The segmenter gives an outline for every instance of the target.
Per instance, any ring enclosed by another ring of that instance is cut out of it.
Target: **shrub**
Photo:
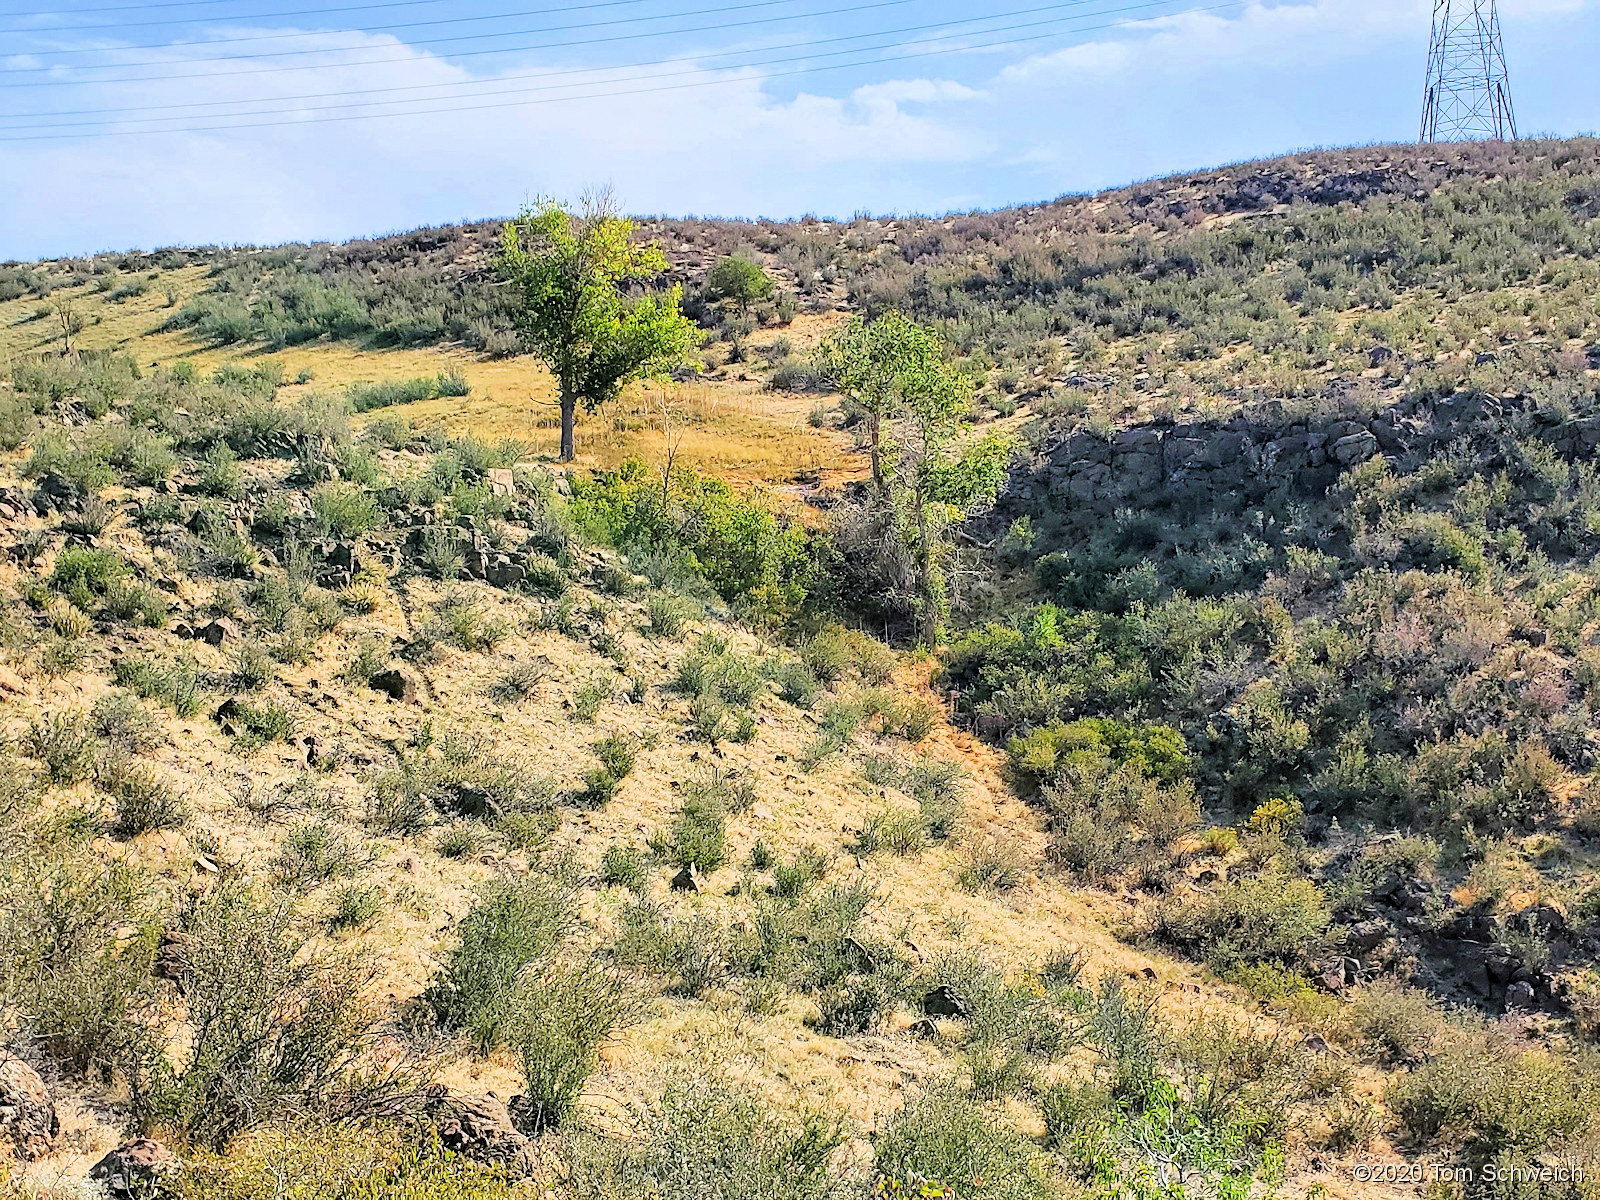
[[[978,1102],[955,1091],[947,1089],[934,1091],[910,1102],[872,1138],[879,1178],[902,1179],[917,1176],[947,1185],[961,1196],[981,1200],[1030,1200],[1050,1195],[1032,1142],[1021,1133],[989,1116]]]
[[[534,695],[545,674],[545,666],[539,662],[515,663],[488,689],[490,697],[502,703],[511,703],[525,700]]]
[[[680,637],[688,624],[702,614],[699,606],[687,597],[675,592],[657,592],[651,596],[647,604],[647,613],[649,620],[649,632],[656,636],[674,638]]]
[[[893,652],[867,635],[838,625],[829,625],[813,636],[801,648],[801,660],[818,680],[830,685],[849,678],[855,678],[872,687],[887,683],[895,665]]]
[[[311,492],[310,501],[316,530],[320,536],[344,539],[358,537],[376,528],[380,518],[378,507],[372,496],[359,486],[342,482],[318,484]]]
[[[327,919],[328,930],[333,933],[364,928],[372,922],[384,911],[388,896],[381,886],[350,883],[342,886],[334,892],[332,908]]]
[[[90,723],[93,734],[106,744],[129,753],[143,753],[155,748],[164,739],[160,722],[141,706],[135,696],[125,691],[112,691],[96,700],[90,711]]]
[[[34,722],[27,733],[28,754],[44,763],[52,782],[64,784],[76,783],[88,778],[93,773],[95,761],[95,746],[87,716],[82,711],[46,714]]]
[[[149,628],[164,628],[168,620],[169,608],[166,598],[154,588],[121,580],[112,583],[104,594],[102,614],[112,620],[136,623]]]
[[[142,698],[155,699],[181,717],[196,716],[203,705],[199,670],[193,661],[159,661],[147,659],[121,658],[113,663],[113,674],[116,682]]]
[[[886,850],[898,854],[918,853],[925,848],[926,830],[920,814],[884,809],[868,817],[858,838],[858,848],[862,853],[871,854]]]
[[[577,1200],[613,1200],[620,1197],[650,1196],[662,1200],[845,1200],[862,1195],[862,1182],[837,1168],[834,1157],[845,1136],[838,1122],[812,1110],[794,1114],[773,1110],[750,1090],[737,1088],[715,1078],[672,1080],[657,1103],[637,1114],[623,1136],[607,1138],[588,1133],[568,1143],[568,1168],[564,1176]]]
[[[217,443],[206,455],[205,466],[197,483],[197,488],[202,494],[236,501],[242,496],[244,483],[243,474],[233,450],[225,443]]]
[[[1117,766],[1129,766],[1142,776],[1170,785],[1189,772],[1188,750],[1179,731],[1159,725],[1134,725],[1107,718],[1088,718],[1066,724],[1055,723],[1011,740],[1007,748],[1010,766],[1020,786],[1030,793],[1059,780],[1068,767],[1107,762]]]
[[[508,1037],[521,1065],[526,1099],[518,1117],[525,1128],[535,1133],[567,1124],[584,1086],[597,1067],[599,1049],[630,1016],[634,1005],[624,977],[597,959],[590,958],[575,964],[553,963],[541,972],[526,974],[516,989]]]
[[[30,1014],[27,1032],[53,1060],[81,1073],[106,1078],[127,1052],[135,1028],[129,1015],[143,1006],[150,988],[152,962],[164,914],[156,912],[147,880],[131,866],[67,848],[51,853],[11,847],[0,865],[0,965],[4,970],[6,1004],[12,1012]]]
[[[134,1126],[143,1132],[161,1128],[218,1151],[237,1134],[280,1113],[323,1111],[340,1093],[366,1039],[369,1019],[360,997],[369,978],[356,962],[303,953],[305,939],[293,932],[289,906],[282,902],[259,903],[242,885],[228,883],[195,900],[184,920],[178,983],[184,1001],[177,1057],[169,1053],[164,1025],[130,1058],[127,1073]]]
[[[272,863],[275,877],[284,888],[320,884],[337,877],[356,874],[362,864],[362,855],[346,833],[325,820],[313,820],[296,825],[287,832]]]
[[[1313,957],[1324,944],[1332,918],[1322,892],[1309,880],[1289,877],[1276,870],[1251,879],[1229,883],[1210,894],[1170,901],[1157,912],[1154,934],[1207,960],[1220,974],[1236,963],[1256,964],[1273,961],[1289,967]]]
[[[466,651],[475,652],[492,650],[510,634],[510,627],[502,617],[489,615],[482,604],[463,592],[454,592],[443,599],[435,608],[435,618],[432,628],[435,636]]]
[[[1397,1076],[1386,1089],[1385,1101],[1409,1134],[1430,1145],[1444,1140],[1462,1145],[1478,1164],[1506,1153],[1525,1158],[1546,1152],[1585,1125],[1600,1094],[1593,1063],[1567,1060],[1546,1049],[1520,1045],[1507,1034],[1488,1033],[1463,1037],[1413,1071]]]
[[[602,883],[609,886],[619,886],[636,891],[644,881],[644,858],[639,848],[618,843],[608,846],[602,857],[599,875]]]
[[[780,662],[772,671],[773,679],[777,683],[781,697],[788,703],[802,709],[810,709],[816,702],[822,690],[819,681],[810,668],[801,662]]]
[[[98,607],[100,599],[128,573],[127,564],[121,557],[110,551],[68,545],[59,553],[48,581],[51,590],[63,596],[85,612],[91,612]]]
[[[678,817],[669,830],[665,849],[671,861],[682,869],[692,867],[703,873],[709,873],[720,867],[726,859],[726,827],[724,794],[718,789],[689,789]]]
[[[512,1015],[512,999],[519,976],[531,966],[547,961],[577,919],[574,895],[562,882],[539,875],[518,879],[502,878],[485,886],[457,929],[458,944],[446,954],[440,969],[422,998],[445,1027],[466,1031],[481,1050],[503,1043],[507,1021]]]
[[[186,803],[150,769],[141,767],[125,773],[115,784],[113,791],[116,815],[113,829],[122,837],[131,837],[152,831],[182,828],[187,823],[190,813]]]
[[[234,677],[237,687],[247,691],[259,691],[273,681],[277,674],[277,665],[268,650],[258,642],[251,640],[241,643],[234,653]]]

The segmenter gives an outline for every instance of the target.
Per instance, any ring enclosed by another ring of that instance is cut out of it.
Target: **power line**
[[[746,81],[742,76],[729,75],[691,83],[490,104],[423,109],[402,113],[379,113],[285,121],[224,124],[160,130],[107,130],[94,133],[0,136],[0,143],[77,140],[111,137],[136,137],[277,128],[484,111],[537,106],[583,100],[596,100],[672,92]],[[783,78],[949,54],[953,52],[1004,48],[1036,44],[1036,39],[1024,40],[1009,39],[998,42],[972,43],[958,48],[915,52],[829,66],[807,67],[764,75],[763,79]],[[1226,11],[1242,7],[1256,0],[1229,0],[1225,3],[1190,8],[1171,16]],[[1083,33],[1125,26],[1128,22],[1119,20],[1062,32]],[[1155,4],[1133,6],[1147,9]]]
[[[141,111],[152,112],[278,102],[283,103],[445,89],[490,87],[513,82],[676,65],[769,51],[792,50],[874,38],[921,33],[996,20],[1080,7],[1095,0],[1062,0],[1052,4],[939,23],[914,25],[822,39],[810,39],[772,45],[753,51],[747,48],[617,65],[530,72],[474,80],[377,88],[358,88],[344,91],[146,106]],[[45,117],[86,116],[125,113],[123,106],[93,109],[55,110],[0,114],[0,119],[23,120]],[[1084,16],[1104,15],[1100,10],[1092,10]],[[1161,0],[1169,4],[1177,0]]]
[[[102,54],[149,50],[169,50],[197,46],[210,47],[304,38],[314,31],[295,30],[238,38],[200,39],[152,44],[70,48],[28,51],[28,57],[71,54]],[[566,13],[645,3],[649,0],[604,0],[604,2],[548,9],[413,22],[373,27],[338,29],[337,34],[355,35],[523,18],[544,13]],[[479,35],[454,39],[417,39],[407,44],[430,45],[456,40],[477,40],[481,38],[610,26],[648,21],[660,21],[715,13],[798,3],[803,0],[758,0],[754,2],[725,7],[624,18],[613,20]],[[284,56],[291,54],[319,53],[324,51],[287,51],[277,55],[230,55],[227,59]],[[68,69],[105,69],[88,66]]]
[[[672,30],[674,34],[713,32],[809,18],[855,13],[916,3],[920,0],[874,0],[876,2],[814,12]],[[658,31],[600,38],[453,52],[453,59],[525,51],[590,46],[662,36]],[[237,55],[208,58],[182,58],[183,65],[223,63],[294,56],[325,55],[351,50],[354,46],[320,50],[288,51],[254,55]],[[0,87],[29,87],[73,84],[86,82],[98,84],[191,78],[209,78],[214,72],[198,72],[185,75],[130,77],[113,79],[57,80],[4,84]],[[168,66],[172,60],[148,60],[98,66],[25,68],[6,70],[0,74],[33,74],[67,70],[80,72],[146,66]],[[585,26],[563,26],[548,30],[528,30],[433,40],[432,45],[460,41],[474,41]],[[276,67],[234,74],[257,74],[326,69],[330,64],[323,62],[302,66]],[[338,62],[338,66],[374,65],[410,61],[412,56],[403,56]]]
[[[206,18],[218,21],[237,22],[348,13],[449,3],[453,0],[386,0],[382,3],[295,10],[285,12],[236,14]],[[0,32],[23,34],[76,33],[105,29],[125,29],[196,23],[197,18],[177,17],[155,21],[127,22],[121,21],[96,24],[13,29]],[[115,11],[111,10],[84,9],[67,12],[13,14],[11,20],[41,16],[63,16],[78,12]],[[648,0],[616,0],[617,3],[644,3]],[[240,3],[244,0],[216,0],[216,2]],[[213,0],[198,0],[207,4]],[[148,6],[130,6],[134,8],[143,8]],[[169,6],[158,5],[151,8]]]
[[[928,43],[1059,25],[1079,18],[1058,17],[989,29],[978,29],[931,38],[919,37],[910,41],[852,48],[822,53],[731,64],[721,70],[742,70],[760,66],[779,65],[921,45]],[[503,95],[528,95],[567,88],[626,82],[627,80],[595,81],[586,83],[552,84],[528,88],[501,88],[466,96],[405,98],[385,101],[366,101],[348,104],[321,106],[316,112],[332,112],[346,109],[429,103],[445,100],[464,100]],[[103,125],[105,121],[79,121],[19,126],[31,130],[64,129]],[[280,114],[293,109],[275,108],[252,111],[215,114],[217,119]],[[127,120],[143,123],[190,120],[190,116],[155,117],[131,116]],[[633,68],[620,67],[558,72],[557,75],[588,75],[605,71],[628,70]],[[690,70],[646,77],[650,79],[674,78],[683,75],[702,74],[702,70]],[[997,14],[993,17],[949,24],[973,24],[977,21],[996,20],[1015,15],[1028,15],[1024,12]],[[939,26],[931,26],[907,31],[884,31],[878,34],[861,36],[888,36],[897,32],[924,32]],[[1152,0],[1145,4],[1130,7],[1136,9],[1154,7],[1171,0]],[[692,58],[667,61],[690,62],[698,61]],[[1088,16],[1106,15],[1094,12]],[[504,81],[492,80],[484,82],[497,83]],[[356,92],[347,94],[361,95],[366,93]],[[123,110],[104,110],[116,113]]]

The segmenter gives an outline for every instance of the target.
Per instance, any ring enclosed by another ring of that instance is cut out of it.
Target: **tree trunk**
[[[927,519],[926,499],[919,494],[915,497],[918,538],[918,588],[921,594],[922,606],[920,635],[923,645],[930,650],[937,649],[940,631],[940,599],[935,593],[933,574],[933,551]]]
[[[878,414],[869,412],[868,417],[869,444],[872,475],[876,490],[881,496],[885,490],[881,459],[881,423]]]
[[[559,461],[564,463],[573,461],[575,457],[575,442],[574,433],[576,397],[571,391],[563,387],[560,394],[561,428]]]

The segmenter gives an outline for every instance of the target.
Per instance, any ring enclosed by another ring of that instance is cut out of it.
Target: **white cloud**
[[[758,69],[716,70],[694,65],[603,72],[529,63],[495,72],[475,71],[387,37],[333,31],[270,42],[270,50],[319,51],[316,70],[264,73],[261,59],[205,63],[219,48],[122,52],[121,61],[160,59],[161,69],[127,67],[109,74],[165,76],[140,83],[41,87],[26,95],[33,109],[138,108],[179,128],[213,123],[217,105],[252,129],[0,144],[0,258],[189,242],[343,237],[509,211],[534,194],[570,195],[606,180],[633,211],[793,215],[804,212],[931,211],[1018,201],[1313,144],[1406,138],[1414,126],[1430,7],[1428,0],[1295,0],[1130,24],[1065,49],[1023,54],[989,69],[994,56],[922,60],[940,67],[834,89],[826,76],[801,77],[803,88]],[[1595,0],[1501,0],[1524,127],[1575,130],[1600,124],[1600,87],[1583,51],[1600,32]],[[383,88],[415,88],[374,97],[405,100],[402,117],[312,124],[296,120],[365,99]],[[25,119],[0,124],[0,136],[25,132]],[[19,92],[0,93],[0,109],[15,110]],[[358,94],[346,98],[295,99],[310,92]],[[207,105],[157,112],[158,105]]]

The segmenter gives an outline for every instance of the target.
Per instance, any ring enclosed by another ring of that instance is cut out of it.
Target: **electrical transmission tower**
[[[1517,134],[1495,0],[1435,0],[1420,139],[1422,143],[1476,140],[1516,140]]]

